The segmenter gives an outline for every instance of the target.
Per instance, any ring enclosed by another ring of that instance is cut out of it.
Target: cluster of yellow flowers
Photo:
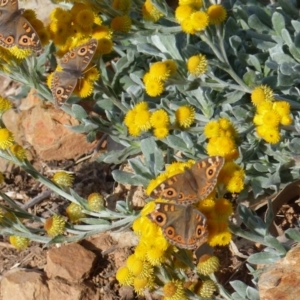
[[[225,9],[222,5],[216,4],[209,6],[206,11],[201,10],[203,7],[203,0],[179,0],[179,5],[175,12],[175,17],[181,26],[184,32],[190,34],[195,34],[206,29],[208,25],[212,24],[213,25],[217,25],[225,21],[226,17],[227,17],[227,13]]]
[[[275,144],[279,142],[280,138],[280,125],[291,125],[293,120],[290,114],[290,104],[285,101],[278,101],[274,102],[273,90],[269,87],[265,85],[260,85],[253,90],[251,96],[252,103],[256,106],[256,113],[253,120],[254,124],[257,126],[256,129],[257,135],[264,139],[267,143]]]
[[[115,31],[124,32],[122,33],[127,33],[130,31],[132,23],[131,19],[128,14],[129,14],[130,8],[131,8],[132,0],[114,0],[112,4],[112,7],[122,13],[122,16],[117,16],[112,19],[111,24],[111,28]]]
[[[72,10],[67,10],[60,8],[55,8],[50,15],[50,24],[48,25],[48,29],[50,36],[54,43],[59,49],[56,55],[61,56],[73,48],[87,41],[87,39],[94,38],[98,40],[98,46],[95,55],[108,54],[113,50],[112,31],[109,27],[102,25],[102,20],[98,13],[100,12],[91,5],[87,3],[75,3],[71,9]]]
[[[146,0],[143,5],[142,7],[142,11],[143,19],[147,21],[153,22],[157,22],[160,18],[164,16],[162,12],[157,9],[152,3],[151,0]]]
[[[233,161],[235,159],[239,157],[239,154],[236,142],[238,135],[234,127],[228,119],[224,118],[220,118],[219,120],[214,120],[207,123],[204,129],[204,134],[209,140],[207,146],[207,152],[210,156],[217,155],[223,156],[225,158],[226,162],[219,175],[219,181],[224,184],[227,190],[232,193],[237,193],[241,192],[244,187],[244,179],[245,175],[244,170]]]
[[[153,129],[153,133],[156,138],[161,139],[168,137],[169,131],[172,127],[170,124],[170,117],[164,109],[159,109],[151,113],[148,106],[148,103],[143,101],[134,106],[135,107],[127,112],[124,121],[125,124],[128,128],[129,134],[136,137],[141,135],[144,132]],[[195,117],[195,112],[193,107],[187,105],[179,107],[175,113],[176,123],[179,127],[184,128],[189,128],[194,121]]]
[[[160,265],[173,259],[175,267],[187,270],[188,267],[173,257],[172,253],[177,251],[177,247],[170,245],[165,238],[160,227],[150,220],[147,215],[155,210],[156,201],[164,201],[164,199],[158,199],[145,205],[140,216],[133,224],[133,230],[139,237],[139,243],[135,249],[134,253],[128,259],[125,266],[119,269],[116,276],[120,284],[133,286],[137,293],[142,294],[145,288],[154,289],[154,274],[153,267]],[[228,229],[228,218],[232,213],[233,209],[231,204],[228,200],[223,198],[214,200],[215,192],[213,192],[208,198],[199,202],[195,207],[207,217],[208,243],[213,247],[217,245],[227,245],[231,239],[231,234]],[[161,174],[155,179],[151,180],[146,190],[146,194],[151,194],[154,188],[163,181],[170,177],[183,172],[186,167],[190,168],[195,162],[191,160],[184,162],[176,162],[168,166],[165,172]],[[201,274],[206,276],[218,270],[219,266],[219,262],[217,258],[209,255],[205,255],[200,259],[196,270]],[[211,280],[190,284],[189,288],[194,292],[204,297],[210,297],[216,289],[215,284]],[[186,299],[184,293],[183,282],[174,280],[164,285],[165,300],[172,295],[181,295],[180,299]],[[191,251],[186,252],[191,255]]]
[[[164,84],[167,79],[171,76],[175,74],[177,70],[177,65],[175,61],[173,60],[165,60],[167,61],[160,62],[156,62],[151,65],[149,72],[146,73],[143,78],[143,81],[145,85],[145,89],[147,94],[152,97],[156,97],[162,94],[164,90]]]

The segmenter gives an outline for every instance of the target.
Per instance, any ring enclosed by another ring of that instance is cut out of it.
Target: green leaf
[[[81,120],[88,117],[88,115],[82,106],[75,104],[73,104],[72,107],[72,111],[74,115],[75,118],[79,120]]]
[[[134,146],[130,146],[126,148],[121,150],[111,151],[110,152],[101,154],[97,159],[98,162],[102,162],[109,163],[119,164],[125,161],[129,156],[138,154],[141,151],[140,148]]]
[[[259,252],[261,253],[256,253],[249,256],[247,260],[249,263],[256,264],[272,264],[276,262],[281,258],[279,254],[264,252]]]
[[[133,159],[129,159],[128,162],[131,167],[135,173],[135,174],[140,175],[144,177],[149,179],[149,180],[153,178],[152,174],[149,172],[149,168],[144,165],[141,161],[140,158],[131,158]]]
[[[238,294],[241,297],[243,297],[243,299],[246,299],[246,290],[248,286],[244,283],[238,280],[234,280],[236,281],[231,281],[230,284],[233,288]]]
[[[122,184],[127,184],[137,186],[141,186],[146,187],[149,183],[149,179],[146,178],[139,175],[119,170],[114,170],[112,173],[114,180]]]
[[[253,67],[257,70],[255,71],[262,72],[261,68],[261,64],[260,62],[255,55],[251,55],[251,53],[249,56],[248,63],[253,66],[255,66]]]
[[[248,299],[255,300],[259,300],[260,298],[258,290],[257,290],[252,287],[248,286],[246,290],[246,294]]]
[[[266,237],[264,238],[267,243],[275,249],[276,249],[277,252],[282,255],[285,255],[287,251],[286,250],[280,242],[274,237],[270,235],[266,235],[268,236],[264,236]]]
[[[300,22],[296,20],[291,20],[291,23],[297,33],[299,33],[300,31]]]
[[[290,228],[285,231],[285,236],[289,237],[288,238],[293,240],[297,242],[300,242],[300,234],[299,230],[292,228]]]
[[[269,35],[274,34],[274,31],[261,22],[259,18],[255,15],[251,15],[248,20],[248,23],[251,28],[256,30],[257,32],[262,33],[268,33]]]
[[[278,36],[279,35],[280,37],[282,29],[286,28],[285,27],[285,22],[284,18],[280,13],[276,12],[274,12],[272,16],[272,21],[273,27],[275,30]]]

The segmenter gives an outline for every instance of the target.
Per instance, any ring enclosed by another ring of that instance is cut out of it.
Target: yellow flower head
[[[162,263],[165,259],[165,251],[164,249],[152,246],[153,247],[149,247],[146,254],[147,259],[152,266],[158,266],[162,264]],[[157,247],[157,244],[156,245]]]
[[[231,203],[228,199],[222,198],[220,198],[215,201],[215,206],[214,208],[217,216],[222,219],[225,220],[233,213],[233,208]],[[239,176],[244,182],[244,172],[239,172],[241,173],[234,173],[241,175]]]
[[[59,7],[53,9],[50,14],[50,19],[51,23],[54,22],[61,21],[66,23],[70,23],[72,18],[71,12],[68,10],[63,9]]]
[[[204,132],[205,136],[208,138],[217,137],[219,136],[220,128],[219,122],[214,120],[209,122],[205,125]]]
[[[91,211],[98,212],[104,209],[104,201],[103,196],[99,193],[93,193],[89,195],[87,200],[88,204],[88,207]]]
[[[113,32],[108,26],[102,25],[98,25],[93,28],[93,30],[92,37],[98,40],[105,39],[112,39],[113,33]]]
[[[0,128],[0,149],[4,150],[12,146],[14,141],[14,139],[13,135],[8,129],[4,128]]]
[[[155,128],[153,134],[154,132],[154,136],[159,139],[162,139],[166,138],[169,134],[169,129],[166,127],[157,127],[159,128]]]
[[[197,207],[203,214],[207,215],[206,214],[211,212],[214,211],[215,205],[215,201],[213,199],[209,198],[202,200],[197,204]]]
[[[91,80],[86,80],[85,77],[79,80],[73,92],[74,94],[79,96],[81,98],[85,98],[91,95],[92,95],[94,89],[93,82],[89,81]]]
[[[279,122],[283,125],[288,126],[286,125],[291,125],[293,121],[293,118],[291,116],[287,115],[283,115],[281,118],[281,122]]]
[[[144,294],[144,290],[147,289],[152,290],[154,287],[154,280],[153,276],[147,277],[143,277],[137,276],[139,277],[135,277],[133,281],[133,287],[135,291],[138,295],[143,296]]]
[[[199,54],[190,57],[187,62],[187,68],[190,73],[195,76],[198,76],[204,74],[207,70],[208,63],[205,55]]]
[[[217,287],[215,283],[211,280],[205,280],[201,283],[200,287],[196,290],[195,291],[196,294],[203,298],[208,299],[212,298],[215,291],[217,291]]]
[[[191,19],[193,28],[197,31],[202,31],[206,29],[206,28],[209,24],[209,18],[208,14],[202,11],[197,11],[191,15]]]
[[[270,127],[277,127],[279,125],[280,121],[280,116],[278,114],[275,110],[271,110],[264,113],[262,117],[262,122],[265,126]]]
[[[271,111],[273,106],[273,103],[272,102],[267,100],[268,101],[263,101],[258,104],[256,108],[257,113],[259,114],[263,114],[268,111]]]
[[[189,5],[198,10],[203,6],[203,0],[179,0],[179,4],[180,6],[185,5]]]
[[[263,126],[260,126],[256,127],[256,131],[258,135],[258,136],[262,137],[265,141],[269,143],[274,144],[278,143],[280,140],[280,133],[278,128],[271,128],[261,125]]]
[[[161,109],[154,111],[151,116],[150,121],[152,127],[157,128],[166,127],[169,125],[170,121],[169,117],[167,113],[164,109]]]
[[[10,109],[12,106],[11,100],[10,102],[8,99],[7,99],[0,96],[0,114],[2,114],[6,111]]]
[[[145,83],[145,89],[147,94],[152,97],[156,97],[162,94],[164,90],[164,85],[162,81],[158,79],[154,78],[149,78]]]
[[[114,0],[112,4],[112,7],[117,10],[118,10],[124,14],[128,14],[130,10],[132,4],[132,0]]]
[[[124,32],[122,33],[127,33],[130,31],[132,23],[131,18],[127,15],[123,15],[125,16],[116,16],[116,17],[112,19],[111,24],[111,28],[115,31]]]
[[[252,103],[256,106],[260,104],[261,102],[266,101],[273,101],[274,99],[273,90],[269,87],[266,85],[260,85],[253,89],[251,96]]]
[[[127,258],[126,264],[130,272],[135,276],[144,277],[148,277],[152,275],[153,273],[153,268],[147,261],[139,259],[134,253]]]
[[[228,245],[230,242],[232,238],[232,234],[227,230],[223,231],[222,231],[215,233],[217,234],[209,235],[207,242],[212,247],[218,246],[216,245],[223,246]]]
[[[225,8],[221,5],[217,4],[216,5],[212,5],[207,9],[207,13],[209,17],[209,23],[215,25],[219,24],[225,21],[225,20],[227,16],[227,12]]]
[[[273,103],[273,108],[280,116],[289,115],[290,113],[290,104],[288,102],[284,101],[277,101]]]
[[[135,119],[135,125],[141,130],[146,131],[150,129],[151,127],[150,119],[151,117],[151,112],[147,110],[143,110],[136,114]]]
[[[157,22],[162,16],[163,18],[163,13],[162,13],[154,6],[150,0],[146,0],[142,8],[142,13],[144,20],[153,22]]]
[[[169,70],[170,74],[171,75],[175,74],[177,70],[177,65],[175,61],[171,59],[167,60],[166,59],[163,63],[166,65],[168,70]]]
[[[60,171],[55,173],[52,179],[53,182],[62,187],[71,187],[73,183],[74,179],[73,175],[70,174],[63,171]]]
[[[84,28],[90,28],[93,26],[95,17],[93,11],[89,9],[86,9],[79,11],[75,18],[75,23]]]
[[[183,31],[184,32],[188,34],[195,34],[196,32],[196,31],[194,27],[194,23],[193,25],[192,19],[193,18],[189,17],[185,19],[180,23],[182,24],[180,24]]]
[[[149,71],[151,77],[155,78],[162,81],[167,79],[170,75],[170,71],[166,63],[162,62],[157,62],[153,64],[152,64]]]
[[[173,280],[167,283],[163,286],[163,290],[164,300],[184,300],[188,299],[185,294],[184,289],[184,283],[181,281],[177,280]]]
[[[23,147],[17,144],[15,144],[10,147],[10,150],[15,157],[21,161],[23,161],[27,158],[26,153],[26,152]]]
[[[116,278],[120,284],[120,285],[129,286],[133,284],[134,277],[132,273],[130,271],[127,266],[122,266],[124,267],[119,268],[116,274]]]
[[[215,137],[210,139],[207,145],[207,152],[210,156],[219,155],[223,156],[227,159],[233,159],[237,158],[239,154],[236,145],[234,141],[231,137],[223,136],[219,137]]]
[[[30,241],[28,238],[20,236],[17,236],[13,235],[15,236],[10,236],[9,239],[10,244],[14,246],[17,250],[22,250],[26,249],[29,245]]]
[[[99,79],[100,78],[100,74],[99,70],[95,67],[90,67],[92,68],[87,67],[87,69],[84,74],[84,79],[92,83],[93,83]]]
[[[133,110],[138,113],[138,112],[147,111],[149,109],[148,104],[146,101],[143,101],[138,103],[134,106]]]
[[[96,54],[103,55],[111,53],[113,49],[113,41],[112,43],[111,39],[105,38],[103,38],[98,40],[98,45],[97,49]]]
[[[205,254],[201,256],[197,265],[197,271],[201,274],[206,276],[215,272],[218,271],[218,270],[220,266],[220,262],[218,258],[218,257],[207,254]]]
[[[44,226],[44,228],[49,236],[54,237],[58,235],[62,235],[64,233],[65,229],[65,225],[66,223],[63,217],[59,215],[55,215],[51,217],[46,219]]]
[[[66,209],[66,213],[68,217],[72,223],[78,223],[80,219],[85,217],[85,215],[82,211],[82,207],[81,206],[77,204],[72,202]]]
[[[10,53],[15,57],[18,59],[22,60],[31,55],[32,54],[32,50],[26,49],[21,49],[16,46],[11,47],[13,48],[9,48]]]
[[[195,11],[195,10],[192,6],[188,5],[181,5],[177,7],[175,11],[175,16],[176,20],[180,23],[191,16]]]
[[[188,105],[184,105],[186,106],[182,106],[177,109],[175,114],[176,120],[179,125],[180,126],[184,128],[188,128],[191,126],[195,119],[195,111],[193,107]]]
[[[133,125],[128,126],[128,131],[131,136],[136,137],[140,136],[142,134],[142,130],[141,129],[137,127],[133,124]]]

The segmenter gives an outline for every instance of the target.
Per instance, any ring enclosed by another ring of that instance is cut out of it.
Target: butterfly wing
[[[196,181],[197,185],[198,200],[205,199],[213,190],[217,183],[218,175],[224,164],[225,160],[222,156],[212,156],[202,160],[198,161],[192,166],[191,171]]]
[[[207,197],[216,185],[217,181],[217,177],[224,163],[224,158],[219,156],[213,156],[199,161],[195,163],[191,169],[186,168],[184,172],[173,176],[169,178],[163,182],[154,189],[150,195],[150,197],[154,198],[158,198],[160,197],[167,200],[173,200],[177,203],[182,204],[189,204],[194,203]]]
[[[58,59],[58,64],[62,67],[62,71],[55,71],[51,83],[51,89],[53,97],[57,105],[60,106],[68,100],[74,90],[79,79],[83,77],[83,72],[88,65],[92,59],[97,48],[98,43],[96,39],[91,39],[90,41],[75,48],[66,53],[59,61]]]
[[[190,205],[187,206],[174,204],[170,204],[162,202],[157,202],[155,211],[149,214],[148,217],[161,228],[165,237],[170,243],[179,247],[180,248],[191,249],[195,249],[200,243],[204,243],[207,237],[206,224],[206,220],[205,216],[195,209]]]

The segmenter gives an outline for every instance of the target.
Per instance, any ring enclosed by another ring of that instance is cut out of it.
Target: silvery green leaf
[[[274,34],[274,31],[270,28],[261,22],[261,20],[255,15],[251,15],[248,20],[248,23],[251,28],[256,30],[257,32],[262,33]]]
[[[297,242],[300,242],[300,234],[299,230],[298,230],[294,228],[290,228],[285,231],[285,236],[289,237],[288,238],[293,240]]]
[[[98,162],[102,162],[109,163],[119,164],[125,161],[129,156],[134,155],[140,153],[140,149],[138,147],[134,146],[130,146],[126,148],[121,150],[116,151],[112,151],[105,153],[101,154],[97,159]]]
[[[104,219],[90,218],[81,218],[80,221],[86,224],[93,225],[110,225],[110,222]]]
[[[237,55],[240,50],[242,43],[242,42],[241,38],[235,35],[229,38],[229,42],[231,47],[234,51],[235,55]]]
[[[255,67],[253,68],[257,69],[255,70],[259,72],[263,71],[261,69],[261,64],[260,62],[255,55],[251,55],[251,53],[249,56],[248,63],[251,63],[249,64]]]
[[[300,31],[300,22],[296,20],[291,20],[291,23],[297,33],[299,33]]]
[[[189,134],[189,133],[182,131],[181,134],[180,134],[183,140],[186,144],[189,149],[190,149],[194,148],[194,144]]]
[[[268,200],[268,207],[267,212],[265,218],[266,223],[266,227],[269,228],[269,227],[272,223],[274,219],[274,213],[272,207],[272,202],[269,198]]]
[[[262,81],[262,84],[265,84],[274,89],[275,88],[279,85],[278,84],[277,76],[269,76],[265,77]]]
[[[128,184],[136,186],[141,186],[146,187],[149,183],[149,179],[146,178],[139,175],[119,170],[114,170],[112,173],[112,175],[115,181],[116,181],[123,184]]]
[[[131,158],[133,159],[128,159],[128,162],[131,167],[135,173],[149,179],[149,180],[153,178],[153,175],[149,172],[149,168],[144,165],[141,161],[140,158]]]
[[[228,103],[232,104],[237,102],[237,101],[241,100],[241,99],[245,94],[245,92],[237,90],[230,92],[225,94],[226,100],[222,102],[224,103]]]
[[[102,100],[97,100],[97,101],[95,105],[99,107],[104,110],[112,111],[114,107],[114,106],[113,102],[109,99],[100,99]]]
[[[143,44],[138,44],[137,47],[138,52],[147,54],[159,57],[160,57],[164,56],[162,54],[157,47],[153,46],[156,44],[145,43],[141,43]]]
[[[97,136],[97,132],[95,131],[91,131],[87,133],[86,137],[86,141],[89,143],[91,143],[95,141]]]
[[[256,77],[256,72],[252,70],[250,70],[246,72],[243,76],[243,81],[244,81],[246,85],[250,87],[255,86],[256,82],[257,82]]]
[[[293,74],[295,72],[293,68],[294,66],[294,64],[292,63],[284,62],[284,63],[280,65],[280,70],[283,75],[288,75],[288,76]]]
[[[258,49],[262,50],[266,50],[266,51],[275,46],[277,44],[274,42],[266,41],[261,39],[253,38],[252,41]]]
[[[81,120],[88,117],[88,115],[82,106],[75,104],[73,104],[72,107],[72,111],[75,118]]]
[[[263,252],[259,252],[261,253],[255,253],[248,257],[247,262],[251,263],[252,264],[272,264],[276,262],[281,259],[280,255],[279,254]]]
[[[298,48],[293,44],[291,44],[289,45],[289,49],[290,53],[294,56],[292,57],[299,62],[300,62],[300,52]]]
[[[184,152],[188,150],[187,146],[183,139],[178,137],[178,136],[173,135],[169,135],[165,140],[166,142],[169,146],[177,151],[182,151]]]
[[[284,28],[283,30],[282,28],[281,35],[286,44],[289,45],[293,44],[292,38],[291,37],[288,31],[286,31],[288,30]]]
[[[232,299],[233,300],[248,300],[246,298],[241,296],[236,292],[235,292],[231,295]]]
[[[246,299],[246,290],[248,286],[244,283],[238,280],[234,280],[236,281],[231,281],[229,282],[230,284],[233,288],[238,294],[241,297],[243,297],[243,299]]]
[[[258,290],[257,290],[252,287],[248,286],[246,289],[246,295],[248,299],[254,300],[258,300],[260,299]]]
[[[273,27],[275,30],[277,34],[277,35],[281,35],[281,32],[284,27],[285,29],[285,22],[284,18],[280,13],[276,12],[274,12],[272,16],[272,21]]]
[[[271,246],[275,248],[278,253],[282,255],[285,255],[287,251],[286,250],[282,244],[274,237],[270,235],[266,235],[268,236],[264,236],[266,237],[264,238],[267,243]]]
[[[182,58],[178,50],[177,44],[176,37],[175,35],[153,35],[151,38],[151,40],[156,47],[163,53],[168,53],[173,59],[177,59],[181,60]]]

